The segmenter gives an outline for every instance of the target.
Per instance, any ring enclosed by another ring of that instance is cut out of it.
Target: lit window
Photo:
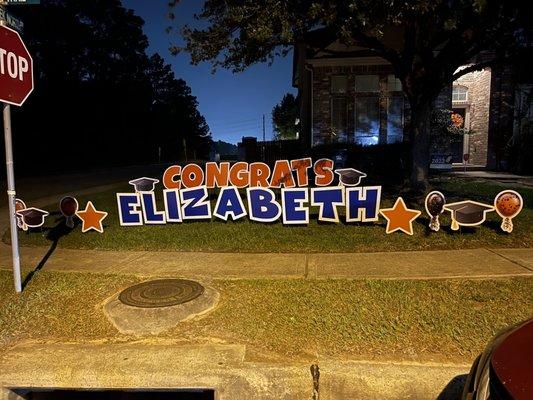
[[[356,75],[355,78],[355,88],[356,92],[379,92],[379,75]]]
[[[468,99],[468,89],[464,87],[460,86],[455,86],[453,87],[452,96],[452,101],[467,101]]]
[[[332,141],[337,142],[347,142],[347,100],[343,97],[333,97],[331,103],[331,115]]]
[[[355,143],[365,146],[379,144],[379,132],[380,128],[379,111],[379,96],[371,96],[369,97],[356,97],[355,122]]]
[[[331,79],[331,93],[342,94],[346,93],[347,91],[347,76],[332,76]]]
[[[403,141],[403,121],[404,101],[403,97],[395,96],[388,99],[387,104],[387,144],[397,143]]]
[[[394,91],[402,91],[402,85],[400,79],[396,78],[395,75],[391,74],[387,76],[387,89],[389,92]]]

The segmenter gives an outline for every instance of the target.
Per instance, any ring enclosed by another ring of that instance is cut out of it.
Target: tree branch
[[[453,74],[451,80],[454,81],[463,76],[467,74],[475,71],[479,71],[485,68],[493,66],[504,60],[496,58],[495,58],[490,60],[474,64],[462,69],[459,71]]]

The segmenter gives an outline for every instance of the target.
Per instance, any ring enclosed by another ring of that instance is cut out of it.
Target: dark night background
[[[25,27],[22,37],[34,59],[35,89],[22,108],[12,107],[15,161],[17,174],[32,174],[44,172],[65,172],[99,166],[151,163],[158,161],[161,147],[161,162],[205,158],[209,156],[212,129],[208,124],[188,81],[183,80],[181,72],[198,87],[205,108],[220,135],[213,137],[235,143],[244,135],[260,135],[261,110],[267,114],[290,85],[290,56],[278,68],[284,69],[283,84],[262,96],[257,85],[272,86],[263,76],[270,67],[263,65],[240,76],[224,71],[211,76],[208,65],[196,67],[190,65],[187,55],[171,56],[168,50],[169,43],[180,38],[166,34],[166,1],[151,2],[125,1],[125,8],[119,0],[43,0],[39,6],[18,7],[14,13],[24,21]],[[192,19],[195,3],[186,1],[178,18]],[[149,41],[143,30],[145,23],[138,13],[152,20],[146,28],[153,40]],[[236,89],[239,78],[243,79],[241,90]],[[270,132],[270,115],[266,116],[268,127]],[[227,96],[217,96],[217,90]]]

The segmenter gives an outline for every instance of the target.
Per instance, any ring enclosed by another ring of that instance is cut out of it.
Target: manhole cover
[[[186,303],[200,296],[204,291],[204,287],[197,282],[188,280],[178,279],[160,279],[141,283],[128,288],[121,292],[118,299],[123,303],[130,306],[145,308],[151,308],[166,307]]]

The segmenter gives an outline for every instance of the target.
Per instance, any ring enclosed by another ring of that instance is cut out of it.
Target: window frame
[[[380,74],[358,74],[354,76],[354,92],[357,94],[378,94],[378,96],[381,91],[380,84]],[[376,77],[377,79],[377,88],[374,90],[362,90],[358,89],[357,80],[363,77]]]
[[[467,86],[461,85],[453,85],[452,88],[452,102],[468,102],[469,100],[469,89]],[[464,99],[454,99],[454,95],[458,94],[456,95],[463,94],[464,94]],[[460,89],[463,92],[459,92]],[[458,90],[457,92],[455,91]]]
[[[336,74],[330,76],[330,87],[329,91],[331,95],[338,95],[336,96],[342,95],[346,95],[348,91],[348,75]],[[334,87],[333,82],[335,78],[344,78],[345,80],[344,91],[334,91]]]
[[[348,108],[349,110],[347,96],[341,95],[333,95],[330,99],[330,119],[331,139],[336,138],[336,139],[331,141],[342,143],[349,143],[349,124],[348,119],[349,115]],[[333,132],[336,128],[334,125],[334,119],[333,115],[334,111],[334,107],[333,105],[335,100],[339,100],[344,101],[344,132],[338,132],[334,137]]]
[[[390,116],[389,110],[391,102],[395,99],[401,99],[401,128],[402,126],[401,140],[392,143],[402,143],[405,139],[404,133],[405,125],[405,96],[401,95],[393,95],[391,96],[387,96],[386,103],[386,144],[393,144],[389,141],[389,137],[392,137],[391,133],[389,130],[389,114]],[[395,137],[399,135],[394,135]]]
[[[388,93],[389,92],[403,92],[403,86],[399,78],[395,77],[397,76],[393,74],[387,74],[387,84],[386,84]],[[390,85],[390,78],[394,79],[394,85]],[[398,86],[398,82],[399,84],[399,89]]]
[[[352,143],[364,146],[376,145],[380,144],[381,128],[381,116],[382,111],[380,105],[381,95],[380,97],[380,92],[363,92],[362,91],[363,95],[359,95],[359,93],[356,93],[354,99],[354,116],[353,139]],[[377,105],[377,133],[369,135],[358,135],[358,100],[363,100],[372,99],[376,101]],[[358,139],[365,138],[367,139],[377,137],[377,143],[371,144],[364,144],[358,143]]]

